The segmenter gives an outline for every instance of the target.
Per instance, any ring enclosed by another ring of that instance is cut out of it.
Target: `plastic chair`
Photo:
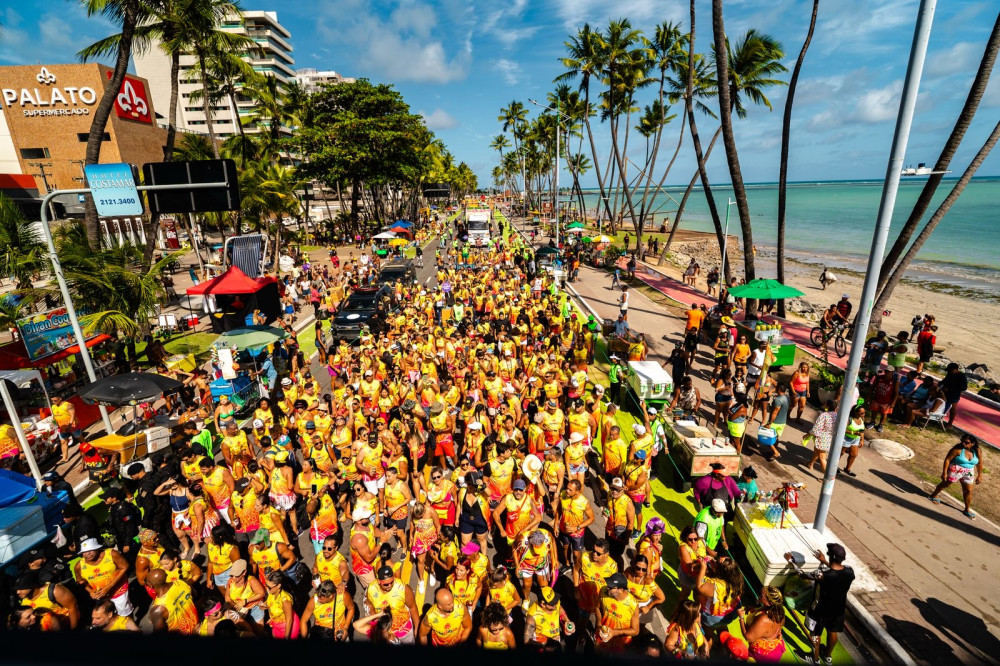
[[[933,412],[924,417],[924,423],[920,430],[924,430],[930,422],[934,422],[938,423],[943,431],[946,432],[944,421],[947,412],[942,409],[938,411]]]

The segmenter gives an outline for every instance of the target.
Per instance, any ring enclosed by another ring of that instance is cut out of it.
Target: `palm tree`
[[[918,225],[928,208],[937,189],[972,121],[988,85],[1000,48],[1000,13],[998,13],[977,72],[969,91],[966,101],[936,162],[932,173],[928,178],[907,220],[901,228],[899,235],[883,260],[878,283],[878,292],[884,290],[889,275],[896,263],[903,254]],[[872,327],[881,323],[881,311],[872,311]]]
[[[739,118],[746,117],[746,109],[743,103],[743,97],[771,108],[770,102],[763,93],[764,87],[782,83],[768,77],[785,70],[779,61],[784,56],[780,43],[765,35],[759,35],[754,29],[747,32],[741,44],[737,45],[735,60],[742,57],[744,61],[731,68],[729,58],[729,45],[725,33],[722,0],[713,0],[712,5],[715,62],[717,78],[721,128],[737,209],[739,213],[742,234],[745,278],[748,282],[755,279],[752,224],[732,123],[732,115],[734,110]],[[748,304],[748,313],[752,316],[755,311],[755,302],[751,300]]]
[[[777,279],[780,283],[784,283],[785,275],[785,231],[786,207],[786,192],[791,115],[798,78],[803,62],[814,32],[818,11],[819,0],[813,0],[813,6],[807,34],[793,70],[785,102],[782,129],[782,139],[779,174],[777,222]],[[778,299],[778,316],[785,317],[785,299]]]
[[[502,123],[502,130],[505,132],[510,132],[514,140],[514,148],[515,152],[520,152],[520,141],[523,135],[527,115],[527,111],[521,102],[515,100],[510,102],[508,106],[501,109],[501,113],[498,117],[498,121]],[[521,167],[522,186],[527,190],[527,184],[525,176],[525,166],[522,158]]]
[[[589,24],[585,24],[580,30],[565,43],[569,57],[562,58],[561,63],[568,70],[557,77],[555,81],[571,80],[580,77],[579,91],[583,93],[583,110],[582,117],[588,137],[600,196],[597,206],[598,210],[602,202],[609,220],[613,218],[604,182],[604,175],[600,168],[594,137],[589,118],[594,114],[590,104],[590,85],[592,78],[600,76],[600,33],[592,30]]]
[[[44,264],[45,245],[34,224],[28,221],[19,207],[9,198],[0,193],[0,275],[12,278],[15,288],[19,290],[30,289],[32,285],[32,277]]]
[[[198,27],[198,32],[193,41],[193,51],[198,63],[198,76],[202,85],[201,98],[208,136],[213,150],[213,156],[218,160],[219,154],[211,112],[212,96],[216,91],[212,86],[213,79],[209,68],[209,60],[213,61],[213,67],[226,62],[224,55],[241,55],[258,48],[256,42],[248,36],[224,31],[219,28],[224,19],[243,16],[239,3],[228,0],[206,0],[210,5],[210,10],[214,20]],[[238,120],[238,109],[234,105],[233,112]],[[217,84],[222,82],[218,79],[214,79]]]
[[[498,185],[506,181],[506,178],[502,167],[504,160],[504,150],[510,147],[510,143],[505,135],[501,134],[494,137],[494,138],[490,145],[490,148],[498,151],[500,158],[500,169],[502,177],[501,181],[497,181]]]
[[[85,164],[95,164],[99,162],[103,135],[116,97],[124,80],[131,55],[133,38],[136,27],[145,16],[145,5],[139,0],[81,0],[89,17],[99,14],[113,24],[122,26],[111,79],[107,83],[100,101],[94,112],[88,136],[85,158]],[[91,197],[86,199],[86,225],[88,241],[94,249],[100,248],[100,229],[96,208]]]
[[[191,103],[201,101],[204,105],[207,94],[210,108],[221,103],[228,104],[232,109],[239,139],[234,145],[237,149],[235,154],[243,161],[250,159],[251,147],[246,141],[247,137],[243,124],[251,122],[257,118],[245,121],[240,115],[237,98],[246,88],[259,85],[256,91],[259,96],[253,95],[260,104],[268,104],[266,97],[267,84],[264,76],[257,73],[243,56],[248,50],[236,52],[225,49],[210,48],[205,55],[205,74],[201,79],[202,87],[193,91],[190,96]],[[257,48],[255,44],[246,46],[250,51]],[[209,118],[208,125],[212,125]]]

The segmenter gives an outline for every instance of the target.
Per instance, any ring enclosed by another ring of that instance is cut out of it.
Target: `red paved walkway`
[[[967,391],[959,405],[954,425],[961,430],[972,434],[995,447],[1000,448],[1000,410],[986,403],[980,401],[972,394]],[[686,307],[690,307],[691,303],[704,304],[709,308],[717,301],[702,291],[679,282],[640,262],[636,270],[636,277],[666,296]],[[782,332],[784,336],[797,344],[803,351],[819,358],[819,350],[814,347],[810,340],[811,324],[768,316],[763,317],[765,321],[780,321],[783,327]],[[830,363],[841,369],[846,368],[847,357],[841,359],[832,353],[828,356]],[[625,259],[620,259],[619,266],[625,270]]]

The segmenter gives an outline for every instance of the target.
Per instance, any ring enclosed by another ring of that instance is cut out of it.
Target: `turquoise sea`
[[[804,261],[862,271],[870,249],[882,188],[882,181],[793,182],[788,185],[786,245],[790,257]],[[1000,227],[1000,177],[974,178],[923,247],[908,272],[908,277],[1000,294],[1000,245],[997,240]],[[746,186],[754,229],[754,243],[762,253],[776,245],[777,183],[759,183]],[[925,177],[901,181],[887,247],[892,244],[925,183]],[[699,231],[714,231],[705,197],[699,185],[692,191],[681,221],[681,228]],[[685,187],[664,187],[651,207],[657,211],[656,228],[664,215],[671,223]],[[923,219],[928,220],[951,189],[956,179],[944,179]],[[724,221],[727,200],[734,193],[730,186],[713,186],[713,194]],[[596,188],[583,191],[588,209],[596,207],[598,196]],[[739,218],[734,205],[730,219],[730,234],[740,235]]]

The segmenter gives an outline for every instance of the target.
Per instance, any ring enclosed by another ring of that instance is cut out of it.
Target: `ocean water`
[[[863,270],[870,250],[882,189],[882,181],[791,182],[787,189],[786,246],[789,257],[828,266]],[[906,273],[909,278],[936,282],[1000,296],[1000,177],[974,178],[925,244]],[[776,245],[777,183],[747,185],[748,201],[753,221],[754,243],[762,253]],[[904,179],[900,184],[887,247],[891,246],[925,183],[925,178]],[[705,196],[698,185],[689,198],[681,222],[681,229],[714,232]],[[667,187],[655,198],[652,209],[657,211],[656,228],[664,215],[671,224],[685,187]],[[929,219],[955,183],[955,179],[945,179],[941,183],[921,224]],[[727,199],[734,193],[730,186],[713,186],[713,194],[724,223]],[[740,235],[739,219],[735,205],[730,214],[730,234]],[[587,209],[593,209],[599,200],[596,189],[584,190]]]

